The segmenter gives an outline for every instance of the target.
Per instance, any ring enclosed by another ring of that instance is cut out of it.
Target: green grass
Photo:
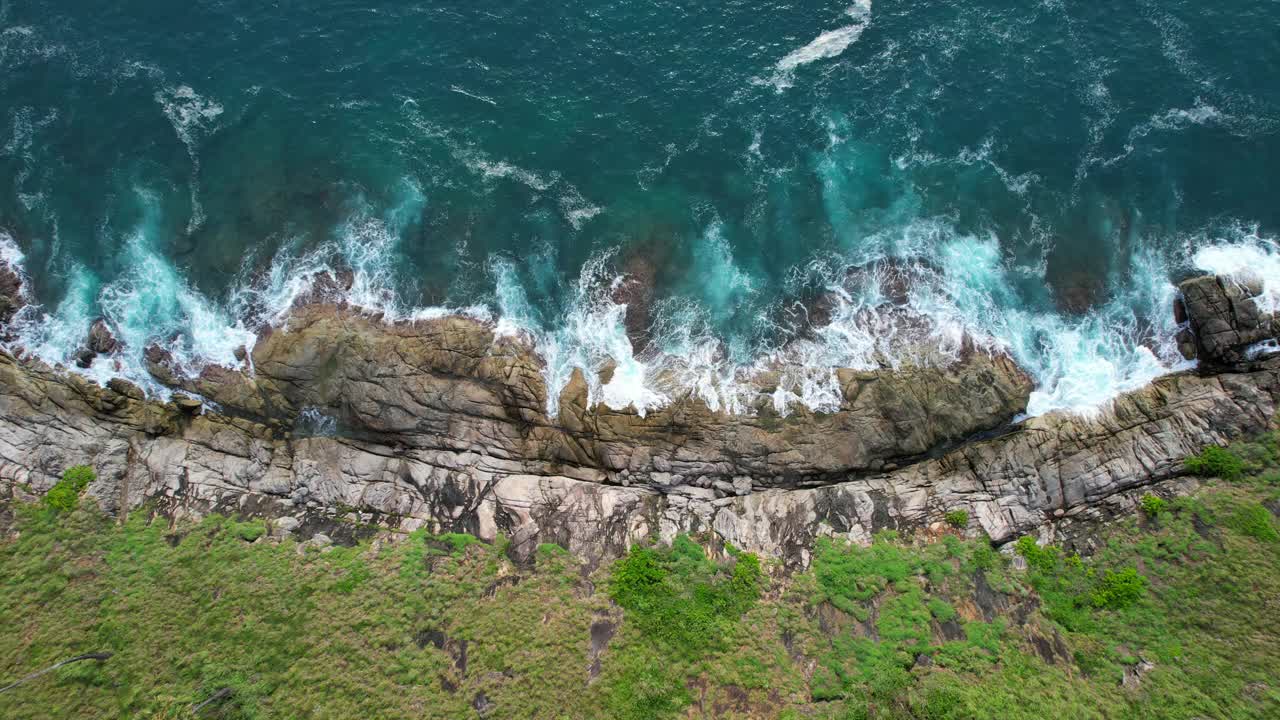
[[[112,651],[109,661],[77,663],[0,695],[0,718],[193,718],[192,707],[229,688],[229,696],[200,710],[200,718],[474,718],[487,700],[488,718],[742,718],[932,720],[1280,718],[1280,635],[1271,626],[1280,592],[1280,539],[1271,509],[1280,506],[1275,436],[1221,449],[1240,462],[1236,480],[1208,479],[1201,490],[1115,522],[1095,538],[1098,551],[1086,558],[1024,537],[1012,549],[1028,561],[1023,572],[987,543],[946,534],[931,543],[882,532],[866,547],[830,539],[817,542],[810,571],[789,574],[731,546],[717,551],[711,537],[676,537],[670,546],[644,544],[609,566],[590,570],[556,545],[538,546],[531,567],[509,561],[505,542],[483,543],[468,535],[415,533],[322,550],[271,538],[261,521],[216,517],[178,525],[137,511],[123,524],[104,517],[87,501],[55,509],[47,503],[14,508],[14,526],[0,545],[0,684],[83,652]],[[1135,691],[1121,688],[1123,672],[1143,659],[1155,664]]]
[[[92,468],[85,466],[76,466],[66,470],[59,481],[50,489],[43,499],[44,504],[53,511],[60,512],[69,512],[78,506],[81,493],[96,479],[96,475]]]

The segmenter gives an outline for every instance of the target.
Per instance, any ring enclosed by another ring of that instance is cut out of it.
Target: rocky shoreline
[[[1177,312],[1188,328],[1179,339],[1185,354],[1199,359],[1200,371],[1169,374],[1086,417],[1055,412],[1014,424],[1032,392],[1032,381],[1009,357],[973,350],[947,366],[837,372],[844,399],[838,411],[818,414],[801,408],[783,417],[772,410],[770,378],[762,375],[754,414],[726,415],[691,394],[645,415],[591,404],[581,371],[561,391],[557,417],[548,417],[541,360],[524,341],[497,335],[489,324],[460,316],[391,324],[335,304],[299,306],[285,326],[264,334],[250,352],[245,372],[212,366],[187,379],[158,350],[147,353],[150,373],[176,393],[162,403],[121,379],[102,387],[63,369],[0,352],[0,491],[8,498],[49,489],[68,465],[92,464],[100,478],[88,491],[109,512],[124,514],[150,501],[170,516],[229,511],[277,519],[275,533],[351,532],[351,521],[394,529],[469,532],[487,540],[506,535],[515,558],[528,558],[539,543],[558,543],[590,563],[608,560],[643,538],[708,531],[721,541],[802,567],[817,536],[838,536],[861,542],[883,528],[925,533],[942,528],[946,512],[967,510],[970,534],[985,533],[997,542],[1105,512],[1134,489],[1179,477],[1188,454],[1271,426],[1280,392],[1280,361],[1251,350],[1280,334],[1277,318],[1259,309],[1260,285],[1204,276],[1182,283]],[[22,302],[12,291],[2,307]]]

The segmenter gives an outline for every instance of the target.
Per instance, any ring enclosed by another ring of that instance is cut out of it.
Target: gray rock
[[[864,543],[877,529],[927,529],[948,508],[970,508],[971,527],[1002,543],[1054,523],[1073,523],[1122,494],[1182,475],[1184,458],[1207,446],[1271,428],[1280,394],[1280,357],[1227,365],[1228,352],[1257,335],[1238,321],[1215,351],[1225,360],[1201,373],[1172,374],[1125,395],[1089,418],[1056,412],[1004,427],[1024,407],[1031,382],[1008,358],[972,352],[946,367],[836,372],[845,399],[838,411],[820,415],[798,409],[788,417],[727,414],[689,396],[646,415],[587,406],[585,380],[562,393],[559,415],[548,418],[541,360],[518,339],[498,337],[485,324],[461,317],[388,325],[339,308],[301,307],[287,326],[263,337],[252,350],[254,374],[211,368],[195,379],[166,374],[169,359],[154,345],[146,355],[156,377],[179,391],[204,395],[222,409],[189,416],[174,403],[157,403],[126,382],[103,388],[83,378],[0,352],[0,493],[11,497],[23,483],[45,492],[66,466],[92,463],[100,476],[88,492],[109,512],[124,513],[153,499],[164,512],[186,517],[230,509],[253,515],[300,517],[304,507],[323,515],[341,507],[387,526],[470,532],[482,538],[511,537],[513,556],[531,555],[540,542],[558,542],[591,564],[618,556],[637,540],[706,531],[745,549],[804,566],[816,538],[830,536]],[[333,416],[341,429],[335,436],[286,437],[306,407]],[[634,478],[631,488],[609,483],[610,477]],[[650,473],[660,462],[679,471]]]

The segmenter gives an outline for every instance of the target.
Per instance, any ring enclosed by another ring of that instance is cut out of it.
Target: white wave
[[[680,394],[691,392],[717,411],[751,414],[761,395],[755,382],[764,372],[773,375],[772,407],[784,416],[798,406],[830,413],[844,400],[834,372],[836,368],[870,369],[950,364],[968,348],[1010,354],[1037,382],[1026,413],[1033,416],[1057,410],[1092,413],[1121,393],[1138,388],[1161,375],[1190,366],[1177,353],[1171,305],[1176,292],[1169,275],[1179,261],[1148,248],[1129,258],[1133,278],[1090,314],[1078,318],[1030,308],[1016,290],[1021,273],[1043,271],[1008,267],[996,238],[958,235],[940,221],[921,221],[898,238],[869,244],[887,250],[867,264],[865,254],[854,264],[832,263],[815,271],[829,276],[831,322],[772,351],[744,359],[731,340],[715,336],[708,321],[719,298],[713,288],[702,302],[668,300],[654,308],[651,350],[638,359],[625,335],[625,309],[610,300],[604,260],[596,259],[579,280],[578,294],[563,323],[539,321],[512,268],[499,277],[499,315],[513,332],[527,332],[548,363],[549,411],[554,415],[559,394],[575,366],[585,370],[592,402],[647,411]],[[616,363],[616,388],[595,386],[595,373]],[[730,252],[707,254],[723,266],[719,274],[731,279],[736,273]],[[905,305],[891,306],[883,288],[906,287]]]
[[[6,264],[16,272],[20,274],[24,272],[25,260],[25,256],[21,249],[11,235],[2,229],[0,229],[0,262]]]
[[[110,356],[94,358],[89,368],[77,371],[102,384],[114,377],[125,377],[159,397],[167,397],[170,391],[153,380],[146,369],[144,354],[147,346],[155,342],[171,353],[177,372],[192,376],[208,365],[241,366],[235,352],[241,347],[252,347],[256,337],[239,322],[190,285],[180,271],[151,246],[159,224],[158,200],[152,193],[138,191],[144,210],[142,222],[126,237],[121,255],[124,274],[103,283],[83,265],[72,265],[68,271],[66,289],[60,302],[50,311],[33,303],[14,324],[18,347],[50,364],[70,367],[85,344],[91,323],[97,318],[103,318],[123,347]]]
[[[590,204],[573,186],[567,186],[559,201],[564,216],[574,230],[580,230],[583,225],[603,212],[603,208]]]
[[[457,85],[451,85],[450,91],[491,105],[497,108],[498,104],[495,100],[485,96],[474,94]]]
[[[551,193],[555,195],[562,215],[574,230],[580,230],[584,223],[604,212],[603,208],[593,204],[572,184],[564,180],[557,171],[545,176],[502,160],[495,161],[474,150],[454,149],[454,155],[471,171],[489,180],[511,180],[522,184],[539,193]]]
[[[801,67],[819,60],[837,57],[858,40],[869,24],[871,17],[871,0],[860,0],[847,9],[845,14],[853,20],[851,24],[832,30],[824,32],[808,44],[787,54],[775,65],[773,74],[768,81],[780,92],[793,85],[795,71]]]
[[[156,92],[154,97],[188,151],[192,164],[192,174],[190,185],[192,212],[187,231],[192,232],[203,224],[205,217],[199,198],[199,168],[198,143],[205,133],[212,132],[215,120],[225,111],[221,104],[200,96],[188,84],[174,87],[166,87]]]
[[[1113,157],[1100,162],[1105,167],[1110,167],[1130,156],[1135,150],[1140,141],[1156,132],[1174,132],[1183,130],[1193,126],[1227,125],[1234,124],[1235,118],[1204,102],[1198,97],[1191,108],[1173,108],[1154,114],[1147,120],[1133,127],[1129,132],[1122,151]]]
[[[470,154],[464,156],[464,162],[468,168],[488,179],[511,179],[521,183],[539,192],[545,192],[560,179],[555,175],[550,179],[545,179],[537,174],[514,165],[505,161],[493,161],[478,155]]]
[[[1275,241],[1259,237],[1256,228],[1242,232],[1243,237],[1230,241],[1220,241],[1200,249],[1191,257],[1194,268],[1205,272],[1237,279],[1242,282],[1257,282],[1261,288],[1261,294],[1254,301],[1261,311],[1268,313],[1280,311],[1280,248]]]

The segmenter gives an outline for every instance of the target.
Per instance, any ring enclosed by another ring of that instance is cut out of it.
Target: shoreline
[[[552,540],[592,563],[614,557],[640,539],[709,530],[736,546],[803,567],[816,537],[836,536],[862,542],[884,528],[925,532],[959,508],[972,518],[965,532],[1001,541],[1089,509],[1110,496],[1182,475],[1182,460],[1203,448],[1270,427],[1280,395],[1280,358],[1249,359],[1247,348],[1276,334],[1273,316],[1239,311],[1253,305],[1242,286],[1208,277],[1183,283],[1184,308],[1199,333],[1183,339],[1200,353],[1201,373],[1174,373],[1121,397],[1091,418],[1055,412],[1008,426],[1025,408],[1031,380],[1008,359],[974,352],[952,367],[842,373],[842,407],[834,413],[771,414],[768,393],[759,393],[761,413],[749,416],[718,412],[694,396],[646,414],[589,405],[587,380],[577,370],[560,394],[557,416],[549,417],[542,361],[526,343],[495,335],[493,326],[454,316],[391,326],[349,310],[310,305],[259,342],[252,354],[253,375],[213,368],[173,389],[210,399],[216,411],[185,395],[161,403],[125,381],[98,386],[81,377],[0,355],[0,479],[39,492],[51,487],[62,467],[91,462],[100,472],[89,492],[109,511],[122,514],[154,500],[176,515],[230,507],[260,517],[303,519],[356,512],[395,527],[467,532],[488,540],[505,533],[517,555]]]

